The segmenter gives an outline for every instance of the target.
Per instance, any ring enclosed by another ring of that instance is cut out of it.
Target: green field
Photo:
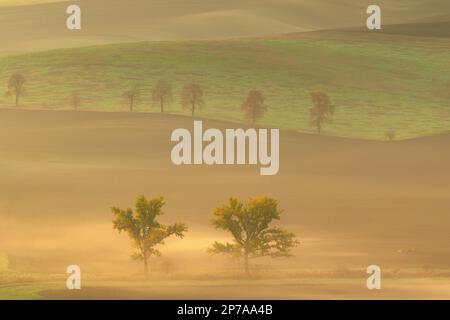
[[[325,91],[337,108],[334,122],[325,127],[325,134],[383,140],[387,130],[395,130],[398,140],[449,131],[450,125],[450,40],[429,38],[421,42],[417,37],[389,36],[380,34],[362,40],[341,36],[338,40],[314,38],[285,38],[209,41],[157,42],[111,45],[59,50],[16,56],[3,57],[0,61],[0,90],[5,91],[8,78],[12,73],[19,72],[27,78],[26,93],[22,100],[22,107],[61,109],[68,108],[65,98],[75,91],[79,92],[84,102],[82,109],[115,111],[128,109],[120,95],[132,85],[139,84],[144,92],[135,111],[158,112],[158,107],[152,105],[150,89],[158,80],[163,79],[173,83],[174,100],[167,112],[190,114],[180,106],[180,91],[185,83],[195,79],[204,87],[205,105],[199,116],[245,122],[240,106],[249,90],[258,89],[264,93],[269,110],[265,117],[259,121],[261,125],[310,132],[314,131],[309,122],[310,92]],[[13,97],[1,96],[0,106],[9,107],[13,106]]]

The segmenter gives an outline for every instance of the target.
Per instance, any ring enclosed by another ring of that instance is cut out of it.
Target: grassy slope
[[[375,35],[361,39],[353,35],[341,37],[336,42],[332,39],[265,39],[189,42],[161,42],[126,44],[58,50],[0,59],[0,83],[5,84],[10,73],[21,72],[27,77],[27,94],[23,100],[23,105],[64,108],[65,98],[73,91],[80,91],[85,100],[84,109],[118,110],[127,108],[119,95],[130,85],[136,83],[144,88],[141,104],[136,108],[141,111],[158,111],[150,103],[150,88],[159,79],[166,79],[173,83],[175,91],[174,101],[169,111],[176,113],[184,112],[179,105],[179,94],[183,84],[194,78],[204,86],[206,106],[201,114],[209,117],[242,121],[242,115],[239,107],[249,89],[260,89],[265,93],[270,110],[260,124],[312,132],[308,119],[310,104],[310,92],[320,90],[327,92],[338,107],[334,123],[326,127],[326,131],[331,134],[376,139],[382,139],[386,130],[396,130],[399,138],[407,138],[447,131],[450,126],[450,73],[444,70],[450,70],[450,42],[446,39],[429,39],[423,44],[414,37]],[[4,106],[11,105],[12,98],[3,97],[0,103]]]

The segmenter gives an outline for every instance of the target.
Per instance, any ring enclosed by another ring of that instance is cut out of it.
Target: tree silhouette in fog
[[[251,120],[254,125],[258,119],[262,118],[267,111],[267,107],[264,103],[264,99],[263,95],[260,91],[254,90],[250,90],[246,99],[240,108],[245,112],[245,117],[250,120]]]
[[[152,256],[160,256],[161,252],[154,247],[164,244],[165,239],[173,235],[182,239],[188,227],[183,223],[177,223],[170,225],[164,225],[157,221],[158,217],[165,213],[161,210],[165,203],[163,197],[156,197],[150,200],[141,195],[137,197],[134,211],[129,208],[124,210],[113,206],[112,211],[114,215],[113,227],[120,232],[125,231],[133,242],[137,251],[132,255],[132,259],[144,261],[144,274],[147,279],[148,275],[148,259]]]
[[[172,88],[170,84],[168,82],[160,80],[153,89],[152,92],[152,97],[153,103],[158,104],[159,104],[161,113],[164,113],[164,107],[171,103],[172,97]]]
[[[320,134],[322,130],[323,123],[330,123],[335,110],[335,106],[331,104],[330,99],[328,95],[322,92],[316,92],[311,94],[311,98],[312,100],[313,106],[310,110],[310,120],[312,125],[316,127],[318,133]]]
[[[223,243],[215,242],[212,247],[207,250],[212,254],[227,254],[243,260],[245,273],[249,276],[249,259],[267,256],[272,258],[277,257],[287,257],[291,256],[290,250],[299,243],[296,239],[295,234],[288,232],[277,226],[270,226],[274,220],[280,220],[281,212],[278,208],[278,204],[276,200],[266,197],[250,198],[246,204],[236,198],[230,198],[227,204],[217,208],[214,213],[214,217],[211,222],[215,228],[227,231],[232,235],[234,241]]]
[[[201,109],[204,104],[203,97],[203,91],[201,87],[198,83],[192,82],[191,82],[184,86],[184,87],[182,91],[181,99],[181,103],[183,107],[183,108],[190,109],[191,111],[192,116],[194,116],[196,110]]]
[[[82,100],[79,93],[77,92],[73,92],[73,93],[69,95],[66,99],[67,105],[74,110],[78,110],[82,103]]]
[[[15,96],[15,106],[18,107],[19,105],[19,99],[24,93],[24,85],[26,81],[25,77],[22,75],[18,73],[12,75],[11,76],[8,81],[8,89],[6,93],[8,96],[11,95]]]
[[[137,102],[140,97],[141,93],[140,87],[136,85],[134,85],[128,90],[123,93],[122,96],[125,100],[128,103],[130,112],[133,112],[134,107],[136,102]]]

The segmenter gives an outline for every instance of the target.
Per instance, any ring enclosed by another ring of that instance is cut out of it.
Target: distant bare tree
[[[66,98],[66,102],[69,107],[75,110],[78,110],[82,103],[82,100],[78,92],[74,92]]]
[[[260,91],[254,90],[250,90],[247,97],[241,107],[241,108],[245,113],[246,118],[251,120],[254,125],[257,120],[263,117],[267,110],[267,106],[264,103],[264,99],[263,95]]]
[[[203,91],[200,85],[194,82],[193,82],[186,84],[183,89],[181,99],[181,103],[184,109],[185,108],[191,109],[191,113],[193,117],[196,109],[201,109],[204,103],[203,98]]]
[[[170,276],[172,276],[175,271],[176,271],[176,267],[175,263],[171,260],[166,258],[161,262],[160,267],[162,272]]]
[[[311,98],[312,100],[313,106],[310,110],[310,120],[312,125],[316,127],[319,134],[321,133],[323,123],[330,123],[335,110],[335,106],[331,104],[330,99],[327,94],[320,92],[316,92],[311,94]]]
[[[127,102],[129,105],[130,112],[133,112],[134,106],[136,102],[140,98],[141,92],[140,87],[136,85],[134,85],[128,90],[123,93],[122,96]]]
[[[15,97],[15,106],[18,107],[19,105],[19,99],[22,94],[23,96],[24,90],[24,85],[26,81],[25,77],[22,75],[17,73],[12,75],[9,79],[8,84],[8,89],[6,93],[9,97],[9,95],[14,95]]]
[[[390,141],[393,141],[394,140],[396,136],[396,132],[393,130],[389,130],[385,132],[385,138]]]
[[[168,82],[160,80],[161,81],[158,81],[155,87],[152,91],[152,99],[154,103],[159,104],[161,112],[162,113],[164,113],[164,107],[171,103],[172,97],[172,88],[170,84]]]

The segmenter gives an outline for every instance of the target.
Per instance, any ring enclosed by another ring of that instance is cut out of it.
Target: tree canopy
[[[216,209],[212,220],[212,224],[215,228],[227,231],[232,235],[234,241],[223,243],[215,242],[208,252],[214,254],[228,254],[238,258],[243,258],[245,271],[248,275],[249,271],[248,259],[268,256],[273,258],[278,257],[287,257],[291,256],[291,249],[298,244],[295,234],[286,231],[280,227],[271,225],[274,220],[280,220],[281,212],[278,208],[277,200],[265,197],[250,198],[246,204],[236,198],[230,198],[228,203]]]

